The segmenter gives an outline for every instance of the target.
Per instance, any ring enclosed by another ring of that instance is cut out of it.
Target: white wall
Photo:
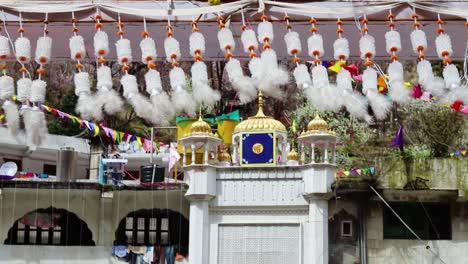
[[[104,196],[108,198],[101,198],[101,192],[97,190],[71,189],[59,189],[55,190],[49,189],[45,189],[3,188],[0,197],[0,244],[2,244],[7,237],[8,231],[15,221],[26,214],[39,208],[46,208],[52,206],[58,208],[62,208],[74,213],[81,219],[86,222],[93,235],[93,239],[96,244],[110,248],[115,238],[115,232],[119,222],[124,217],[129,213],[140,209],[161,208],[167,208],[182,213],[188,220],[189,210],[188,204],[184,197],[184,191],[175,190],[145,191],[118,191],[107,193]],[[0,261],[2,255],[0,250]]]
[[[367,226],[368,258],[368,264],[379,264],[383,263],[390,264],[394,263],[397,264],[403,263],[414,264],[436,264],[443,263],[428,250],[417,240],[383,239],[383,232],[382,209],[383,204],[373,201],[369,211]],[[454,202],[452,213],[452,240],[443,240],[425,241],[440,257],[446,264],[453,264],[466,263],[468,259],[468,208],[464,209],[464,205],[460,203],[456,204]]]

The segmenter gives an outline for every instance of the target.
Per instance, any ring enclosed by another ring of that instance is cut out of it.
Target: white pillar
[[[210,245],[209,241],[210,235],[209,212],[209,201],[207,198],[202,200],[192,200],[190,205],[189,240],[189,264],[209,264],[209,251]]]
[[[336,144],[332,144],[332,163],[335,164],[336,164]]]
[[[305,164],[305,148],[304,144],[301,144],[301,164]]]
[[[187,165],[186,158],[186,147],[187,146],[183,145],[183,166],[186,166]]]
[[[192,151],[191,155],[192,157],[191,165],[195,165],[196,151],[195,146],[193,143],[191,146],[191,151]]]
[[[328,264],[328,201],[324,199],[309,199],[309,218],[307,223],[304,223],[303,235],[304,243],[304,251],[303,264]]]
[[[233,165],[237,165],[239,162],[239,158],[237,148],[238,146],[235,142],[233,145],[232,151],[232,155]]]
[[[208,165],[209,153],[210,149],[209,148],[209,144],[207,144],[209,143],[205,144],[204,153],[204,165]]]
[[[311,145],[311,163],[315,163],[315,145],[313,142]]]
[[[324,163],[328,163],[329,159],[328,158],[328,150],[329,146],[328,141],[326,144],[325,142],[324,151]]]

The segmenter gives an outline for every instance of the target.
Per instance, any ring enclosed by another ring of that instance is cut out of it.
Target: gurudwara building
[[[201,118],[193,121],[188,132],[179,139],[184,180],[164,185],[147,185],[143,184],[118,186],[99,183],[97,179],[90,178],[73,181],[33,180],[20,179],[0,181],[0,263],[189,263],[194,264],[273,263],[277,264],[294,263],[313,264],[344,263],[461,263],[468,258],[468,212],[465,189],[468,166],[464,159],[416,160],[405,174],[405,164],[399,160],[377,160],[379,180],[356,176],[336,177],[335,148],[339,141],[334,132],[330,130],[326,121],[316,115],[296,140],[297,146],[287,150],[288,139],[286,126],[263,113],[263,99],[260,93],[257,114],[237,124],[233,130],[231,144],[227,145],[213,132],[210,124]],[[7,141],[1,145],[0,157],[5,161],[13,161],[23,166],[23,170],[60,165],[54,163],[53,153],[58,151],[60,141],[68,139],[58,136],[31,154],[20,144]],[[90,152],[89,146],[77,140],[74,144],[78,162],[74,164],[76,170],[81,172],[84,166],[82,162]],[[126,155],[129,170],[139,166],[144,158],[136,155]],[[162,153],[154,161],[163,165],[169,161]],[[211,155],[221,146],[222,151],[216,156]]]

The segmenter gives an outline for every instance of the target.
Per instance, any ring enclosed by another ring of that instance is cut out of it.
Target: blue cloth
[[[166,263],[169,264],[175,264],[175,259],[174,246],[169,246],[165,247],[165,255]]]
[[[244,133],[242,136],[242,141],[241,164],[274,164],[275,162],[274,136],[274,133]]]
[[[114,255],[120,258],[123,258],[127,256],[127,246],[123,245],[116,245],[115,247],[114,245],[112,251],[113,255]]]

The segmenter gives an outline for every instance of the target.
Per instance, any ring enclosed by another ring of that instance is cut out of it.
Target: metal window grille
[[[299,263],[300,255],[300,230],[299,226],[293,225],[224,225],[219,226],[218,243],[218,263],[221,264],[290,264]]]

